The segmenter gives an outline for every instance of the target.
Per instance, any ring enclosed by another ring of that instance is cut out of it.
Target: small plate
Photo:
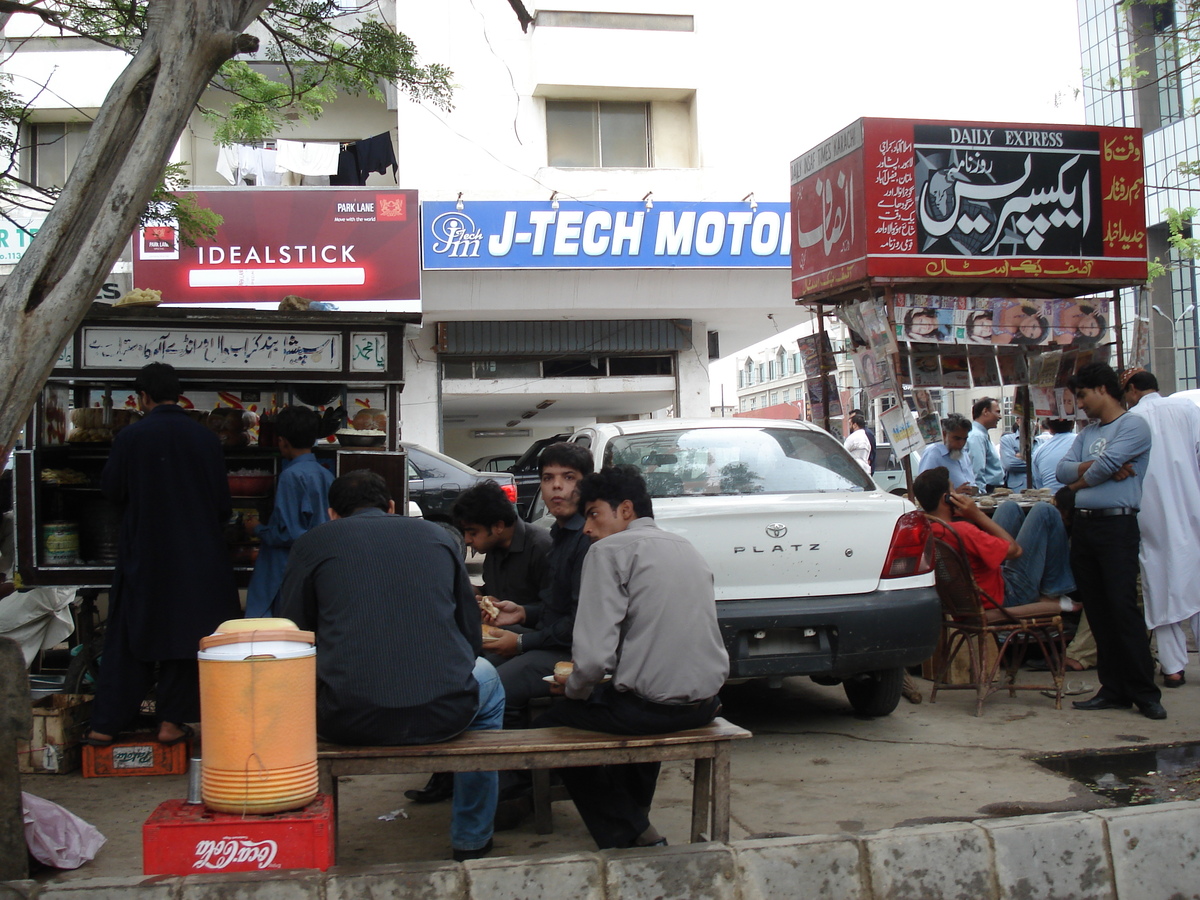
[[[543,676],[542,681],[549,683],[557,683],[555,679],[554,675],[546,675],[548,676]],[[610,673],[609,675],[606,675],[602,678],[600,683],[605,683],[611,680],[612,677]]]
[[[482,642],[485,643],[497,642],[501,638],[494,636],[482,636]]]

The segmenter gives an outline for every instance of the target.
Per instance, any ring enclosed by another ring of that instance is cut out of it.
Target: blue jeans
[[[451,827],[451,844],[457,850],[474,850],[482,848],[492,837],[498,794],[498,773],[493,772],[455,772]],[[479,705],[475,716],[466,731],[502,729],[505,705],[504,691],[497,672],[492,664],[481,658],[476,658],[473,675],[479,686]]]
[[[1070,548],[1067,534],[1058,510],[1049,503],[1037,503],[1026,514],[1016,502],[1006,501],[998,505],[992,520],[1015,538],[1022,549],[1022,556],[1003,563],[1002,572],[1005,585],[1005,606],[1015,606],[1035,602],[1044,596],[1057,597],[1074,592],[1076,584],[1070,563]]]

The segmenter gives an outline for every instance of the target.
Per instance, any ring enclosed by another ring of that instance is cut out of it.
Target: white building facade
[[[752,44],[762,22],[735,16],[715,1],[565,4],[546,10],[526,4],[535,21],[523,32],[508,4],[445,0],[422,5],[373,4],[415,42],[423,60],[443,63],[454,71],[454,110],[446,112],[398,98],[386,104],[348,96],[328,105],[325,116],[280,138],[334,143],[390,133],[397,157],[398,186],[419,190],[424,213],[423,323],[406,340],[401,436],[465,459],[522,449],[535,439],[590,422],[663,414],[710,415],[709,361],[808,317],[789,297],[787,161],[794,152],[770,85],[783,83],[787,60],[774,54],[735,68],[715,64],[736,43]],[[7,33],[17,88],[37,95],[27,166],[48,184],[70,169],[73,148],[126,58],[79,39],[22,41],[15,18]],[[442,212],[473,223],[494,222],[475,249],[513,245],[525,255],[514,264],[486,251],[447,267],[434,260],[446,238],[430,229]],[[195,116],[176,151],[196,186],[232,187],[220,176],[210,127]],[[770,7],[774,27],[791,28],[800,12]],[[368,186],[396,185],[390,174],[370,176]],[[632,253],[634,231],[642,245]]]

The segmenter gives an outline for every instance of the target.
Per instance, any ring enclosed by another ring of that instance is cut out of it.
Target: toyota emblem
[[[773,523],[766,526],[765,533],[772,538],[781,538],[787,534],[787,527],[781,523]]]

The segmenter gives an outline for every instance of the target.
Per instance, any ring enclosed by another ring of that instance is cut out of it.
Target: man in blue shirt
[[[1001,437],[999,455],[1004,471],[1004,485],[1014,491],[1020,491],[1026,488],[1028,468],[1025,460],[1020,451],[1020,431],[1019,427]]]
[[[334,479],[332,473],[320,464],[311,451],[318,436],[320,419],[314,410],[304,406],[289,406],[280,411],[276,419],[279,452],[284,461],[276,486],[273,509],[268,524],[260,524],[256,516],[248,516],[243,522],[249,535],[259,537],[261,545],[247,592],[246,617],[268,617],[275,616],[288,555],[294,542],[314,527],[328,521],[328,489]]]
[[[1152,439],[1150,428],[1143,418],[1127,414],[1120,401],[1122,390],[1115,371],[1104,363],[1085,365],[1068,382],[1078,404],[1090,418],[1099,421],[1084,428],[1057,466],[1057,479],[1075,493],[1071,556],[1071,564],[1097,646],[1100,689],[1090,700],[1073,702],[1075,708],[1085,710],[1127,709],[1134,704],[1146,718],[1164,719],[1168,716],[1160,701],[1161,693],[1155,681],[1146,623],[1137,605],[1138,554],[1140,538],[1137,516],[1141,503],[1142,481],[1148,466]]]
[[[1034,488],[1047,488],[1056,493],[1063,486],[1056,476],[1057,467],[1063,456],[1069,451],[1075,440],[1074,421],[1069,419],[1051,419],[1046,421],[1050,432],[1044,440],[1038,441],[1034,449],[1032,461]]]
[[[989,430],[997,425],[1001,418],[1000,405],[994,398],[986,397],[977,401],[972,408],[972,417],[974,421],[967,442],[967,448],[973,464],[974,482],[979,492],[990,492],[1004,483],[1004,473],[999,456],[989,436]]]
[[[966,449],[971,423],[961,414],[953,413],[941,420],[943,441],[930,445],[923,451],[918,474],[938,466],[945,466],[949,472],[952,489],[958,493],[976,494],[976,482],[970,454]]]

